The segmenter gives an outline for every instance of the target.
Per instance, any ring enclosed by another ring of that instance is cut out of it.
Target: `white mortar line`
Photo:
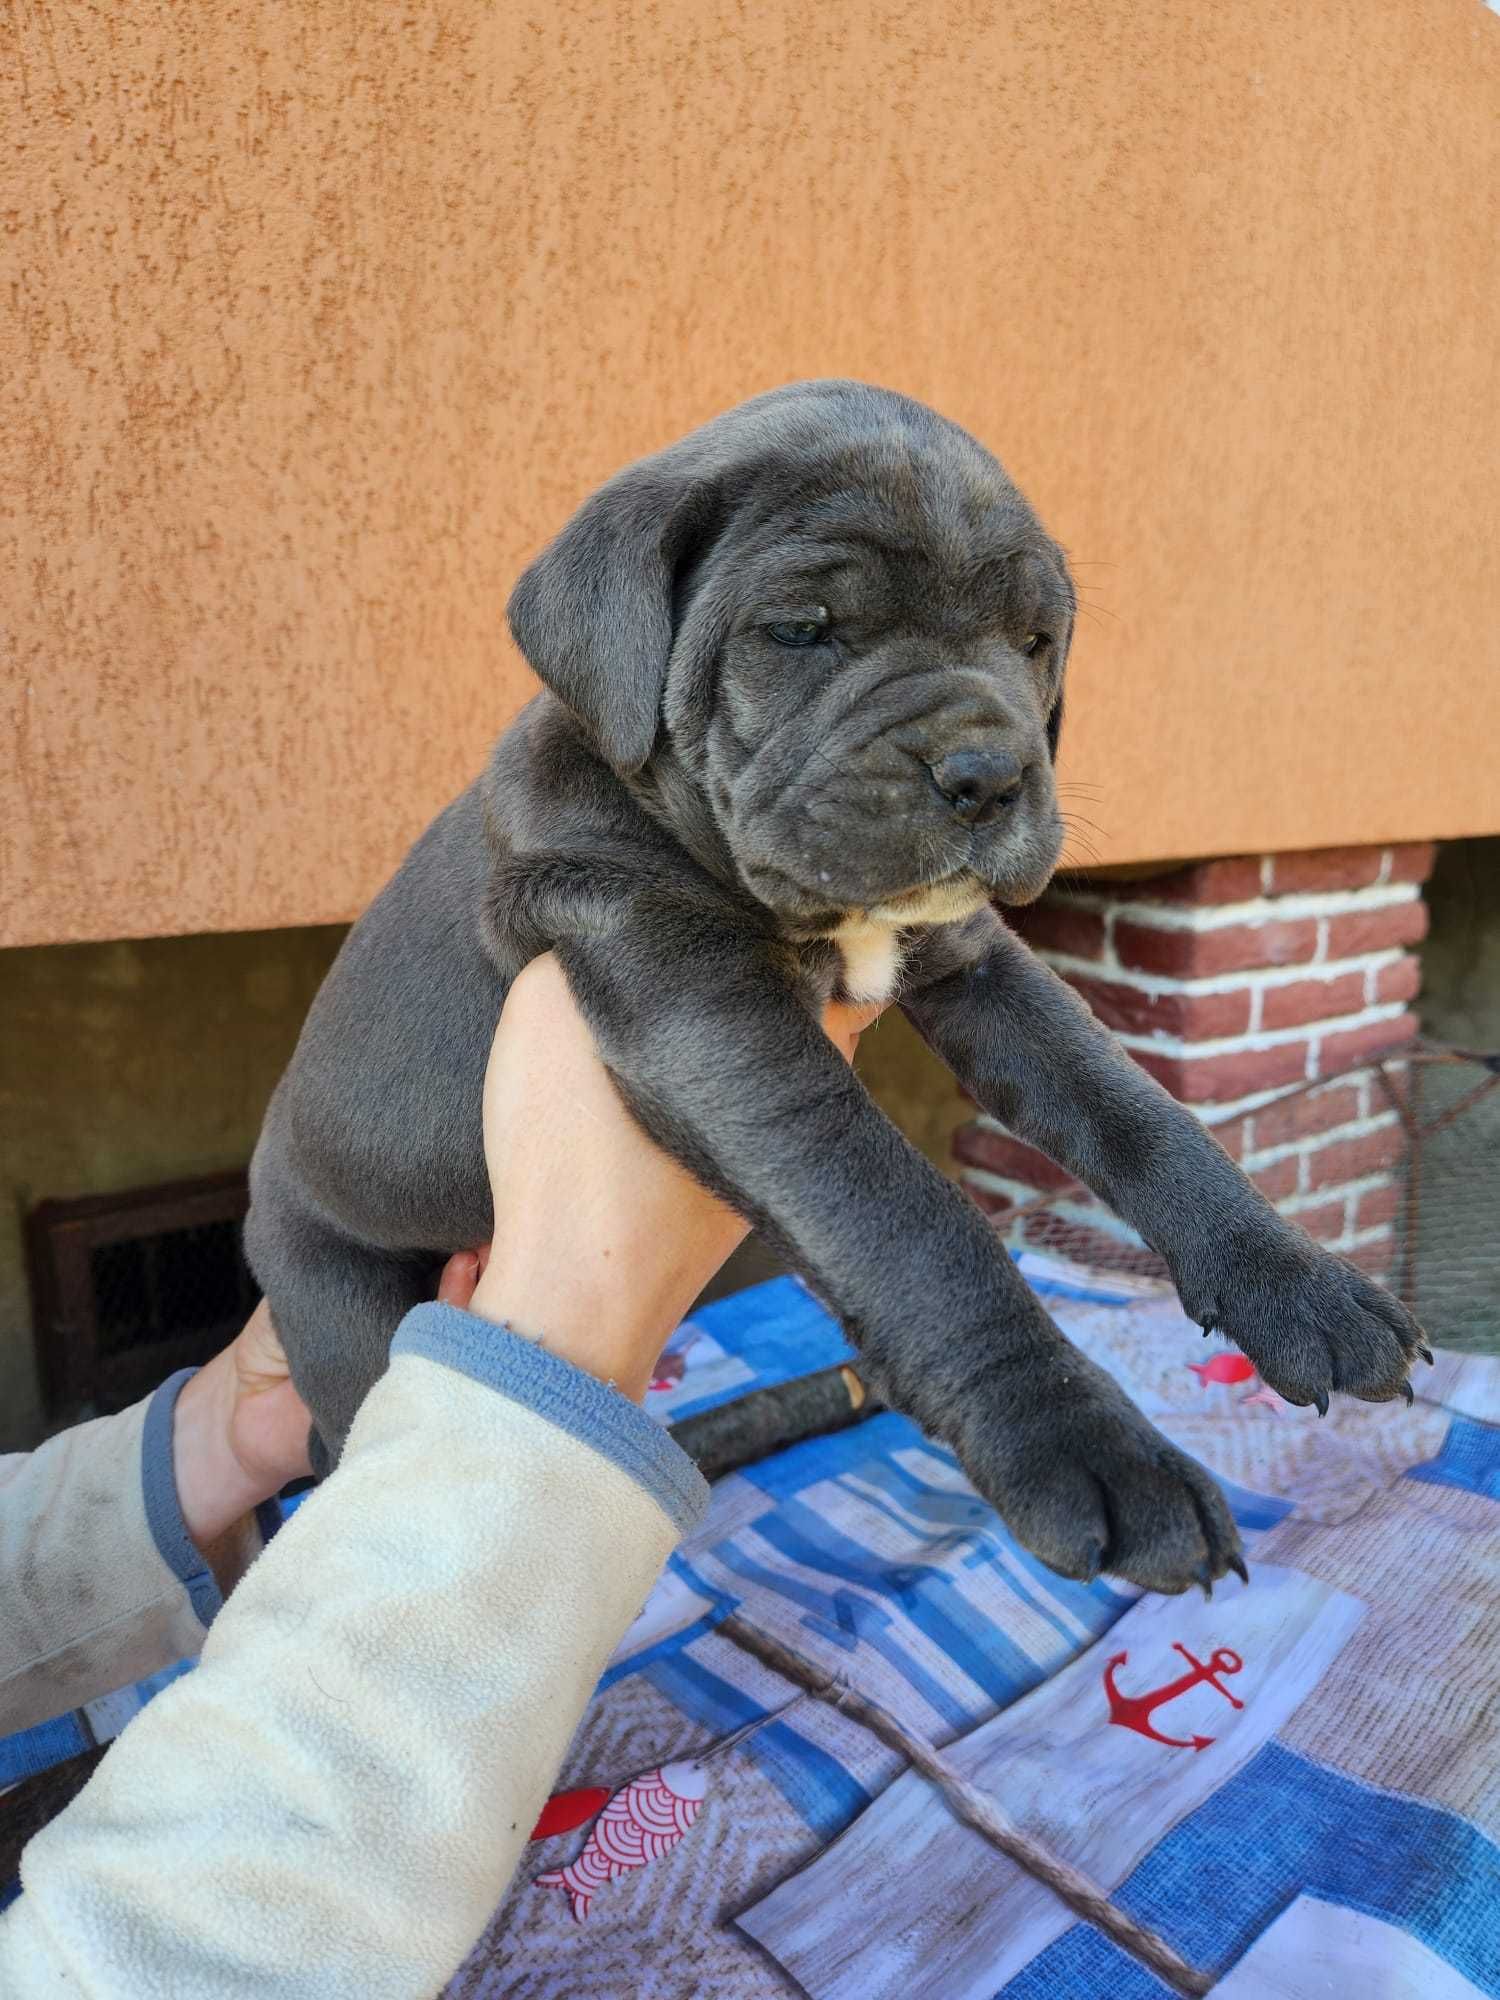
[[[1291,1086],[1282,1085],[1234,1100],[1191,1107],[1203,1123],[1212,1129],[1224,1124],[1236,1122],[1276,1103]],[[1320,1093],[1316,1089],[1303,1093],[1308,1097],[1316,1098]],[[1329,1087],[1336,1087],[1343,1079],[1329,1079]]]
[[[1185,1060],[1237,1053],[1257,1053],[1289,1045],[1317,1042],[1326,1036],[1401,1018],[1407,1012],[1403,1003],[1389,1002],[1359,1012],[1316,1020],[1297,1027],[1198,1041],[1185,1041],[1160,1030],[1150,1034],[1113,1030],[1117,1040],[1127,1049]]]
[[[1393,1235],[1393,1224],[1387,1223],[1356,1230],[1336,1246],[1341,1249],[1362,1248],[1390,1241]]]
[[[1280,1213],[1292,1219],[1303,1213],[1339,1202],[1352,1203],[1365,1193],[1390,1186],[1393,1178],[1392,1170],[1384,1169],[1334,1186],[1286,1197],[1274,1204]]]
[[[1101,1203],[1096,1206],[1087,1205],[1082,1201],[1062,1198],[1047,1211],[1063,1220],[1095,1231],[1127,1246],[1147,1248],[1138,1233]]]
[[[1288,1219],[1338,1203],[1345,1205],[1346,1225],[1361,1195],[1390,1187],[1393,1173],[1385,1169],[1329,1188],[1281,1198],[1272,1205]],[[1043,1211],[1086,1226],[1097,1227],[1117,1240],[1140,1242],[1138,1235],[1099,1199],[1082,1189],[1075,1193],[1060,1196]],[[979,1168],[965,1167],[962,1178],[992,1193],[1009,1198],[1017,1207],[1037,1200],[1038,1188]]]
[[[1152,997],[1200,997],[1247,990],[1254,992],[1309,981],[1326,983],[1351,973],[1376,974],[1410,955],[1404,947],[1394,947],[1337,960],[1305,960],[1289,966],[1247,968],[1243,971],[1183,978],[1116,966],[1105,967],[1101,960],[1091,960],[1043,947],[1036,952],[1050,968],[1064,976],[1089,978],[1096,982],[1123,984]]]
[[[1378,1113],[1357,1118],[1324,1130],[1307,1134],[1263,1148],[1253,1147],[1245,1152],[1241,1163],[1247,1171],[1259,1171],[1289,1157],[1307,1156],[1332,1143],[1365,1138],[1399,1124],[1399,1113],[1392,1107]],[[1032,1144],[988,1114],[979,1111],[973,1121],[983,1130],[1028,1146]]]
[[[1242,1163],[1248,1171],[1258,1171],[1289,1157],[1306,1157],[1332,1143],[1361,1139],[1391,1128],[1399,1123],[1399,1114],[1391,1110],[1382,1115],[1355,1120],[1327,1130],[1303,1135],[1294,1140],[1279,1143],[1266,1149],[1258,1148],[1244,1152]]]
[[[1166,930],[1209,931],[1235,925],[1259,925],[1269,921],[1285,921],[1362,913],[1403,905],[1420,899],[1420,884],[1383,884],[1356,890],[1297,893],[1260,897],[1232,904],[1199,905],[1121,900],[1099,892],[1055,890],[1052,899],[1058,907],[1101,914]]]
[[[1130,1227],[1086,1190],[1080,1189],[1076,1195],[1060,1197],[1046,1208],[1034,1212],[1055,1215],[1066,1221],[1093,1228],[1119,1242],[1139,1246],[1142,1240]],[[1036,1201],[1039,1191],[1036,1187],[977,1168],[964,1168],[963,1178],[988,1192],[1008,1198],[1017,1206]],[[1009,1220],[1003,1216],[998,1219],[1004,1225]]]
[[[1286,1095],[1289,1086],[1280,1085],[1234,1099],[1186,1107],[1211,1131],[1228,1124],[1237,1123],[1275,1104]],[[1367,1108],[1377,1086],[1370,1071],[1334,1076],[1302,1094],[1309,1100],[1317,1100],[1327,1092],[1351,1085],[1360,1090]],[[1389,1066],[1399,1072],[1406,1066],[1396,1057]],[[1385,1104],[1384,1091],[1380,1092],[1380,1102]]]

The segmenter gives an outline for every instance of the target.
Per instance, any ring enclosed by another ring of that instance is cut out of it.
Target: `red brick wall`
[[[1419,1025],[1410,1008],[1421,983],[1414,947],[1425,934],[1427,915],[1420,887],[1432,868],[1433,847],[1425,845],[1344,849],[1209,861],[1146,880],[1054,890],[1032,909],[1016,913],[1015,928],[1082,995],[1133,1056],[1207,1123],[1276,1206],[1326,1243],[1378,1270],[1390,1262],[1397,1200],[1392,1168],[1401,1152],[1401,1122],[1377,1076],[1369,1072],[1329,1082],[1279,1104],[1280,1093],[1410,1039]],[[1130,1262],[1138,1241],[1104,1206],[1082,1191],[1067,1192],[1047,1213],[1012,1219],[1018,1204],[1069,1185],[1056,1165],[982,1115],[961,1129],[954,1144],[969,1192],[1012,1239],[1102,1262]]]

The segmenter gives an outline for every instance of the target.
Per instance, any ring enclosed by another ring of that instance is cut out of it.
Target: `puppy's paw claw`
[[[1238,1532],[1220,1489],[1205,1469],[1162,1437],[1108,1376],[1078,1356],[1070,1356],[1025,1415],[976,1409],[974,1428],[957,1442],[960,1457],[976,1487],[993,1501],[1017,1537],[1051,1569],[1087,1583],[1104,1570],[1148,1590],[1176,1595],[1196,1585],[1206,1591],[1240,1559]]]
[[[1381,1403],[1404,1393],[1403,1383],[1417,1355],[1430,1353],[1420,1327],[1401,1302],[1352,1264],[1321,1249],[1283,1223],[1239,1244],[1205,1273],[1180,1274],[1180,1287],[1195,1303],[1194,1319],[1208,1318],[1238,1344],[1256,1366],[1265,1384],[1293,1404],[1313,1406],[1325,1416],[1330,1390]]]

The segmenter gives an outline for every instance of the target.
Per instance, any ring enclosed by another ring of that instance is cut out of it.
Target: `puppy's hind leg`
[[[434,1295],[442,1259],[421,1254],[398,1255],[355,1242],[306,1214],[256,1201],[246,1219],[246,1256],[266,1293],[274,1324],[289,1359],[293,1381],[312,1417],[309,1451],[315,1476],[323,1478],[337,1462],[360,1404],[387,1366],[391,1339],[408,1310]]]

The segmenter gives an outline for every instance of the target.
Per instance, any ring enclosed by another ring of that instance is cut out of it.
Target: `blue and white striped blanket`
[[[1441,1353],[1412,1410],[1341,1403],[1324,1423],[1263,1397],[1256,1382],[1200,1379],[1209,1350],[1172,1298],[1027,1260],[1022,1266],[1071,1336],[1113,1371],[1160,1426],[1220,1476],[1245,1537],[1252,1585],[1222,1584],[1209,1603],[1060,1580],[1021,1549],[944,1453],[893,1413],[797,1446],[717,1483],[711,1507],[614,1658],[558,1784],[616,1785],[668,1758],[694,1754],[784,1702],[793,1690],[715,1629],[730,1610],[884,1704],[1229,1995],[1450,2000],[1500,1994],[1500,1362]],[[931,1785],[840,1711],[806,1700],[706,1767],[713,1781],[693,1830],[659,1859],[614,1881],[576,1925],[563,1898],[529,1883],[579,1852],[587,1829],[543,1840],[450,1992],[456,2000],[684,1999],[713,1992],[741,2000],[908,2000],[1143,2000],[1168,1988],[953,1817]],[[672,1404],[682,1414],[723,1355],[742,1357],[756,1382],[845,1357],[841,1332],[792,1280],[779,1280],[702,1312]]]
[[[1161,1427],[1220,1476],[1246,1538],[1252,1585],[1221,1585],[1212,1601],[1144,1597],[1119,1583],[1069,1584],[1023,1552],[942,1451],[893,1413],[797,1446],[717,1482],[707,1519],[680,1551],[608,1666],[558,1787],[619,1785],[668,1759],[692,1756],[784,1703],[792,1690],[718,1631],[731,1610],[881,1702],[1230,1995],[1455,2000],[1500,1991],[1500,1361],[1441,1353],[1412,1410],[1341,1403],[1324,1423],[1259,1396],[1255,1382],[1200,1379],[1208,1348],[1168,1297],[1027,1259],[1022,1267],[1074,1339],[1112,1370]],[[896,2000],[920,1980],[924,2000],[1136,2000],[1168,1989],[958,1821],[926,1782],[841,1711],[806,1700],[713,1762],[703,1811],[676,1846],[600,1892],[580,1925],[563,1897],[531,1882],[577,1856],[589,1828],[541,1839],[449,1992],[458,2000],[650,1999]],[[780,1279],[701,1311],[683,1331],[647,1405],[666,1422],[849,1357],[841,1331],[794,1280]],[[111,1733],[164,1679],[0,1745],[0,1784]]]

